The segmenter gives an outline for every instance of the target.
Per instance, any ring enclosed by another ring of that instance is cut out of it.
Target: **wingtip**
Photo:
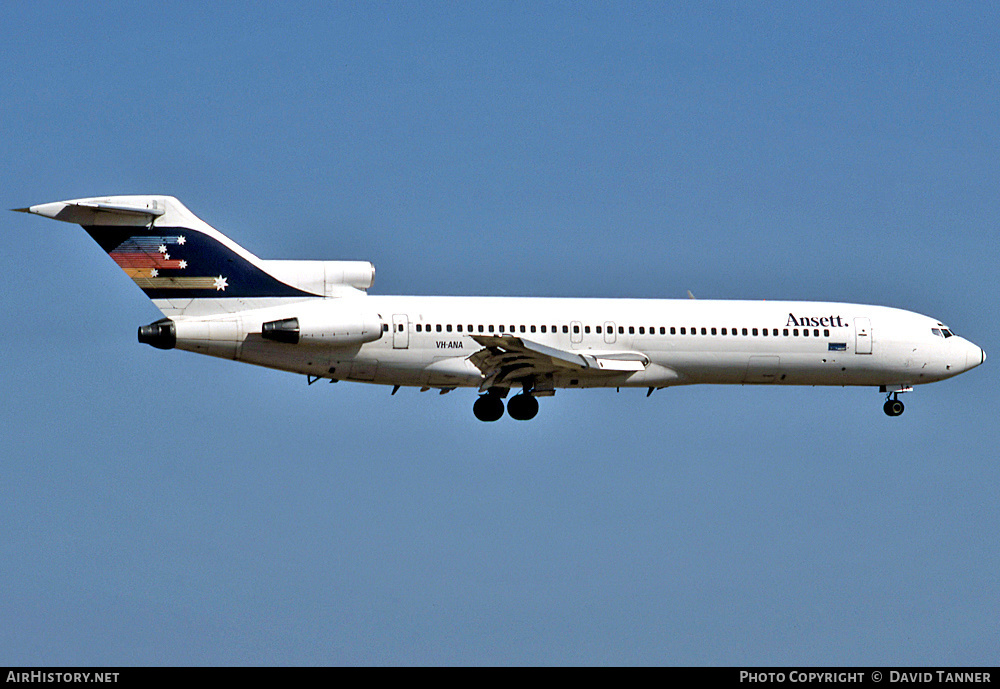
[[[24,208],[18,208],[10,209],[10,211],[17,212],[30,213],[30,207],[26,207]]]

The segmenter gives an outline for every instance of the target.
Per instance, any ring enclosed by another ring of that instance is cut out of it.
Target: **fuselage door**
[[[614,344],[616,341],[616,334],[615,327],[616,327],[614,322],[605,322],[604,325],[605,329],[604,336],[605,343],[610,344]]]
[[[872,354],[872,336],[870,318],[855,318],[856,345],[855,350],[856,354]]]
[[[393,348],[400,349],[408,348],[408,318],[406,314],[393,314]]]
[[[582,342],[583,336],[583,327],[581,321],[572,321],[570,325],[571,344],[578,344]]]

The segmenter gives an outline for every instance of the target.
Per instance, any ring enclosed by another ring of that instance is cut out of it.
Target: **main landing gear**
[[[491,390],[477,399],[473,407],[473,412],[477,419],[487,422],[497,421],[503,416],[504,408],[503,400],[500,394]],[[507,403],[507,412],[512,419],[519,420],[529,420],[535,417],[539,408],[537,399],[532,395],[526,392],[514,396]]]
[[[529,420],[535,417],[539,408],[538,400],[532,395],[527,393],[521,393],[511,398],[507,404],[507,411],[511,418],[518,420]]]
[[[497,421],[502,417],[504,410],[504,404],[500,395],[492,392],[488,392],[477,399],[473,407],[473,412],[477,419],[487,422]]]

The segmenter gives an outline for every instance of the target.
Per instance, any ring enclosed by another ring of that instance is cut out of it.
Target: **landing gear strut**
[[[905,408],[902,402],[897,397],[898,393],[893,392],[889,395],[883,407],[885,414],[891,417],[895,417],[901,415]]]

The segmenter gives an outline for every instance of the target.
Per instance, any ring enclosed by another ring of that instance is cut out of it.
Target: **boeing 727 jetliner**
[[[736,384],[874,386],[887,395],[883,411],[893,417],[905,409],[898,396],[916,385],[951,378],[985,362],[985,351],[933,318],[891,307],[827,302],[390,296],[368,296],[376,271],[369,261],[262,260],[202,221],[172,196],[110,196],[49,203],[17,210],[81,225],[164,314],[164,318],[138,329],[138,341],[162,349],[180,349],[306,375],[308,380],[353,381],[427,389],[477,388],[480,394],[472,409],[478,420],[496,421],[504,414],[504,398],[510,418],[528,420],[538,413],[537,398],[552,396],[558,388],[637,387],[649,390],[688,384]]]

